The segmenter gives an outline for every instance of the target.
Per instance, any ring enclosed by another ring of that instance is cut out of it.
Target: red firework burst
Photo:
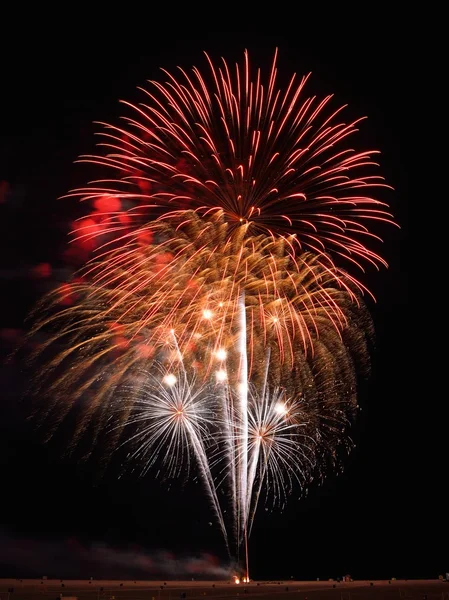
[[[208,57],[210,72],[204,77],[195,66],[191,75],[180,68],[180,81],[165,70],[167,82],[152,81],[150,89],[141,89],[145,96],[142,104],[123,103],[135,113],[125,118],[123,126],[103,124],[101,147],[103,154],[83,156],[79,160],[107,167],[112,175],[69,193],[102,208],[104,215],[101,226],[76,232],[81,239],[113,233],[127,237],[130,230],[175,211],[193,209],[203,214],[216,209],[222,209],[230,226],[251,222],[250,233],[263,232],[278,236],[295,234],[299,248],[342,257],[362,268],[366,262],[377,266],[386,262],[366,244],[367,239],[380,238],[369,229],[375,221],[394,222],[387,205],[374,197],[377,189],[387,187],[382,177],[374,173],[376,151],[357,151],[348,145],[349,138],[357,132],[360,119],[347,123],[341,120],[343,107],[331,108],[332,94],[320,99],[305,96],[304,88],[309,76],[298,78],[294,74],[284,92],[277,85],[276,53],[266,85],[262,82],[260,69],[252,74],[246,52],[244,64],[231,69],[225,61],[217,68]]]

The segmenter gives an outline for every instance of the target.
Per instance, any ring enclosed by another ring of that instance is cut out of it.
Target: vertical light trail
[[[257,440],[252,446],[251,456],[249,462],[247,501],[247,506],[246,513],[247,517],[246,530],[248,534],[250,533],[253,519],[257,506],[259,494],[259,489],[255,499],[253,497],[253,492],[254,484],[260,457],[261,441]],[[266,352],[265,369],[262,391],[259,401],[265,404],[265,397],[266,393],[270,360],[271,352],[270,348],[268,347]],[[255,500],[253,510],[251,513],[251,505],[254,499]]]
[[[248,483],[248,489],[246,505],[246,515],[250,514],[252,499],[252,491],[254,484],[257,468],[259,462],[260,452],[260,448],[261,444],[260,440],[256,440],[252,447],[251,452],[251,456],[249,460]]]
[[[239,385],[240,433],[240,446],[238,454],[240,475],[239,477],[240,487],[239,494],[241,533],[239,537],[243,535],[245,546],[246,556],[247,554],[247,509],[248,487],[248,371],[247,348],[246,316],[245,303],[245,295],[243,291],[239,299],[239,353],[240,357],[239,372]]]
[[[224,439],[227,446],[227,472],[230,479],[231,493],[231,498],[236,499],[238,496],[238,486],[236,470],[236,466],[237,462],[236,457],[235,433],[233,429],[234,419],[231,390],[227,386],[223,386],[221,397],[222,402],[223,420],[223,427],[225,431]],[[233,534],[238,543],[240,532],[240,525],[238,519],[239,518],[238,503],[234,500],[232,503],[233,517]]]

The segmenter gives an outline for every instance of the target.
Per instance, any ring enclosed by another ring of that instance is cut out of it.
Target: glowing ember
[[[218,360],[223,361],[226,359],[227,355],[227,353],[225,349],[220,349],[216,351],[215,355]]]
[[[171,386],[175,385],[175,384],[177,380],[176,376],[173,374],[167,374],[164,378],[164,380],[163,380],[165,384],[171,387]]]
[[[275,410],[277,414],[282,416],[287,414],[288,410],[285,404],[280,402],[281,403],[277,403],[275,407]]]
[[[223,382],[227,380],[227,374],[225,370],[220,370],[216,372],[216,376],[217,382]]]

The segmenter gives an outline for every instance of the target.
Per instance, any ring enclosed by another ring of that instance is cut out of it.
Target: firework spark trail
[[[229,541],[225,523],[223,517],[221,506],[217,494],[217,490],[211,470],[209,459],[204,446],[203,436],[197,434],[195,427],[188,421],[185,424],[189,433],[193,448],[198,462],[199,470],[206,488],[208,494],[223,535],[228,552],[230,551]],[[179,362],[182,366],[183,381],[186,386],[188,376],[179,347],[176,340],[175,334],[173,333],[173,339],[175,343]],[[193,411],[197,419],[195,404],[193,404]],[[188,394],[191,395],[190,389]]]
[[[277,52],[266,84],[259,71],[252,77],[247,52],[242,66],[215,65],[207,56],[210,74],[181,72],[180,79],[165,71],[166,82],[151,82],[141,104],[123,103],[132,114],[119,126],[104,124],[99,153],[79,159],[100,168],[98,179],[68,194],[92,207],[92,214],[73,225],[72,246],[82,267],[75,280],[48,295],[36,309],[30,336],[36,340],[31,359],[39,361],[32,392],[48,400],[43,414],[52,424],[48,436],[68,415],[77,414],[73,445],[89,432],[92,445],[103,443],[111,450],[132,442],[138,449],[130,457],[143,461],[145,471],[162,459],[169,477],[178,476],[191,451],[227,544],[230,525],[239,551],[246,546],[263,488],[281,505],[295,486],[304,489],[311,480],[323,478],[329,466],[335,468],[357,405],[355,369],[367,371],[372,325],[360,296],[369,291],[359,279],[338,265],[360,269],[387,264],[370,246],[382,239],[367,227],[394,222],[386,204],[373,195],[387,186],[376,172],[375,151],[360,151],[347,145],[361,120],[341,121],[343,108],[331,108],[332,98],[303,97],[308,77],[291,78],[284,93],[277,85]],[[226,523],[217,490],[227,483],[233,523]],[[107,432],[111,406],[117,426]],[[137,384],[142,371],[148,383]],[[204,417],[204,404],[208,404],[209,417]]]
[[[237,498],[237,478],[236,467],[237,463],[236,454],[236,445],[234,441],[235,434],[234,429],[235,418],[231,392],[228,386],[222,386],[220,397],[221,398],[222,424],[222,435],[224,450],[220,450],[217,454],[224,454],[226,463],[224,468],[226,477],[230,479],[229,485],[231,498]],[[239,530],[238,503],[233,501],[231,505],[232,515],[232,528],[235,539],[239,540]],[[218,479],[217,483],[217,487],[222,486],[223,480]],[[215,458],[211,458],[210,463],[221,462]]]
[[[135,386],[125,388],[123,400],[128,396],[138,397],[134,402],[134,409],[125,424],[118,424],[119,429],[139,424],[139,430],[125,439],[122,445],[128,445],[134,442],[138,444],[131,456],[132,460],[140,455],[145,456],[145,471],[151,468],[157,460],[160,452],[166,450],[165,461],[169,469],[175,471],[174,475],[179,475],[179,471],[185,462],[183,454],[189,455],[188,449],[191,447],[197,462],[198,470],[219,524],[227,547],[230,552],[227,532],[213,477],[211,472],[209,459],[205,446],[209,436],[207,428],[212,419],[212,412],[206,408],[210,392],[201,387],[198,389],[194,381],[189,382],[186,370],[183,366],[178,377],[171,373],[164,376],[165,369],[158,367],[158,378],[150,373],[145,373],[145,382],[142,390],[136,393]]]
[[[248,485],[250,492],[247,499],[247,520],[249,523],[249,528],[247,527],[248,535],[250,534],[252,525],[252,516],[254,515],[257,508],[258,500],[260,494],[260,490],[254,498],[253,491],[257,469],[259,467],[260,449],[260,441],[259,438],[254,446],[248,471]],[[265,373],[263,379],[261,394],[261,398],[265,400],[267,389],[268,374],[270,357],[270,350],[268,347],[265,358]],[[251,501],[254,500],[254,508],[251,514]],[[264,481],[264,477],[260,477],[260,482]]]
[[[211,471],[208,457],[206,453],[201,439],[195,433],[191,424],[187,424],[187,427],[191,436],[192,444],[198,461],[200,472],[206,485],[207,490],[213,506],[215,514],[218,520],[228,551],[230,550],[227,532],[222,513],[221,507],[217,496],[217,492]]]
[[[248,480],[248,370],[246,330],[247,332],[246,317],[245,296],[243,292],[239,298],[239,337],[238,341],[239,347],[239,363],[240,361],[238,390],[239,402],[239,414],[238,418],[242,434],[238,450],[238,463],[240,488],[239,492],[240,496],[239,506],[240,514],[241,530],[238,537],[246,536],[247,514]]]

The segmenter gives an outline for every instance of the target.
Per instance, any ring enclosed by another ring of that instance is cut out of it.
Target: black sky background
[[[446,511],[444,488],[446,453],[445,437],[427,390],[428,370],[416,366],[417,343],[413,331],[420,316],[414,315],[409,297],[409,278],[416,266],[409,228],[412,183],[416,177],[411,168],[410,100],[415,84],[413,39],[392,26],[370,27],[350,25],[327,32],[275,33],[193,30],[178,36],[158,34],[121,37],[118,33],[77,31],[76,37],[40,27],[26,34],[20,53],[13,50],[13,35],[4,40],[0,121],[0,180],[4,181],[0,211],[0,321],[2,356],[6,357],[24,326],[24,316],[49,283],[32,275],[35,265],[50,262],[53,270],[51,281],[65,277],[60,257],[73,207],[56,198],[86,179],[81,166],[72,164],[79,154],[94,149],[95,120],[116,121],[121,112],[118,99],[137,99],[136,86],[159,76],[159,67],[204,65],[203,49],[214,58],[239,59],[247,47],[253,64],[267,68],[278,45],[280,76],[313,71],[307,92],[335,94],[337,103],[349,103],[351,116],[369,115],[359,134],[364,146],[381,149],[381,170],[396,192],[387,196],[402,230],[386,229],[383,253],[391,268],[366,277],[378,303],[368,303],[378,332],[371,380],[360,389],[361,416],[353,434],[357,444],[342,476],[331,476],[322,488],[311,488],[307,498],[298,502],[293,496],[283,513],[260,510],[249,547],[254,578],[333,577],[349,572],[356,577],[433,577],[449,568],[448,550],[443,547]],[[43,574],[36,570],[46,568],[48,575],[67,576],[77,560],[54,561],[59,549],[74,541],[84,547],[101,542],[114,549],[134,548],[151,556],[162,549],[183,557],[207,551],[224,561],[222,542],[199,484],[192,482],[184,489],[176,485],[169,490],[150,476],[142,480],[130,474],[120,480],[113,472],[100,480],[93,465],[64,460],[54,448],[42,445],[25,420],[27,405],[18,401],[23,381],[18,361],[5,365],[1,370],[0,441],[0,576]],[[101,564],[84,576],[117,573],[116,566]],[[26,546],[41,554],[39,564],[17,550]]]

